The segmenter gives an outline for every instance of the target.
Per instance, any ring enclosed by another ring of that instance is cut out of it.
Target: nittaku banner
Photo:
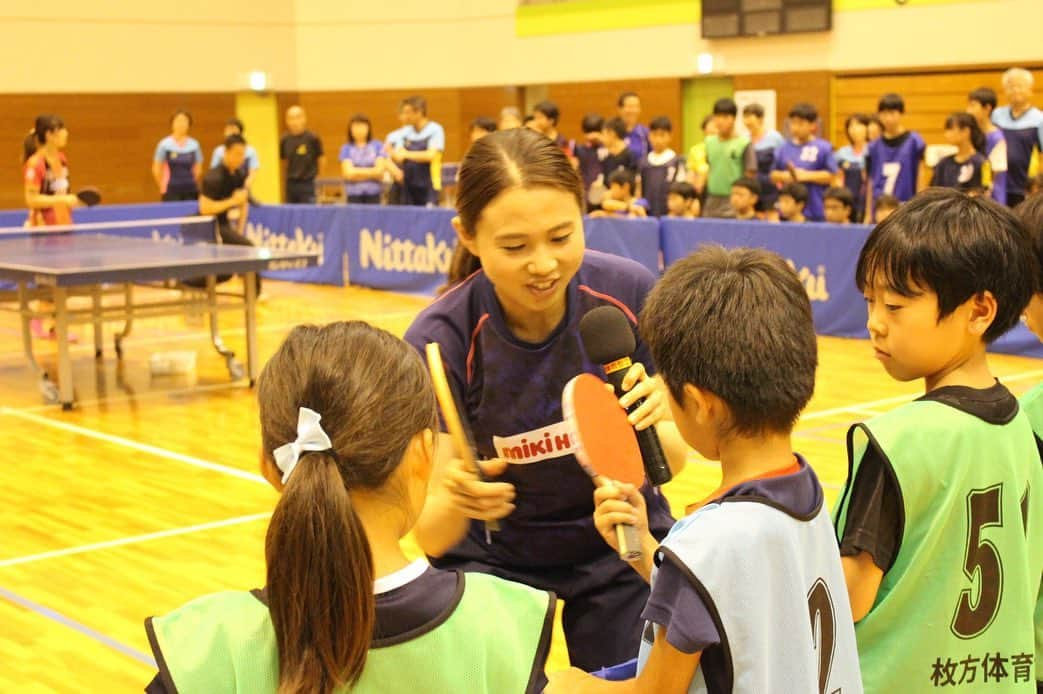
[[[856,225],[841,226],[821,223],[781,224],[727,220],[684,220],[662,219],[661,234],[664,259],[667,265],[687,255],[700,246],[709,243],[730,247],[760,247],[779,253],[794,268],[805,287],[811,301],[817,334],[825,335],[868,339],[866,324],[867,315],[864,297],[855,285],[855,270],[859,254],[871,230],[870,226]],[[1039,357],[1043,357],[1043,345],[1022,323],[991,345],[991,351]]]
[[[251,208],[246,235],[258,246],[320,253],[322,260],[318,267],[264,273],[271,278],[342,286],[349,283],[383,290],[432,295],[445,283],[456,239],[451,223],[453,210],[392,206],[263,205]],[[782,255],[797,273],[809,295],[818,334],[863,339],[867,337],[865,303],[853,280],[857,259],[871,227],[859,225],[840,226],[821,223],[789,224],[707,219],[662,219],[588,218],[584,220],[586,247],[631,258],[655,272],[709,242],[727,247],[761,247]],[[137,205],[111,205],[74,211],[77,223],[191,216],[196,213],[196,202]],[[993,351],[1043,357],[1043,345],[1021,324],[991,346]],[[122,230],[117,233],[180,242],[175,226],[158,230],[144,227]],[[0,211],[0,226],[21,226],[27,216],[24,210]]]

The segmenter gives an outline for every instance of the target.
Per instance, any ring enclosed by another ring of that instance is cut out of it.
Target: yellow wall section
[[[625,28],[578,33],[517,36],[518,0],[393,0],[379,3],[337,0],[181,0],[176,3],[129,3],[124,0],[53,0],[0,8],[0,23],[7,30],[0,46],[0,62],[11,68],[0,72],[0,93],[243,91],[249,70],[264,70],[270,73],[273,91],[303,91],[525,85],[617,79],[695,76],[697,53],[710,51],[716,58],[717,74],[733,75],[770,72],[874,70],[951,65],[1039,62],[1039,27],[1043,25],[1043,0],[912,0],[900,7],[891,0],[838,0],[831,32],[705,42],[698,33],[698,0],[586,0],[578,0],[578,8],[594,3],[603,8],[585,28],[605,29],[606,18],[625,18]],[[38,60],[41,35],[62,48],[61,70],[42,69]]]
[[[279,157],[279,116],[275,94],[237,93],[236,98],[236,115],[243,122],[247,141],[256,148],[261,167],[252,186],[252,194],[259,202],[274,203],[281,202],[280,162]]]
[[[519,5],[517,9],[517,35],[521,37],[613,30],[623,30],[639,27],[694,23],[699,22],[701,17],[701,2],[697,0],[570,0],[564,2]],[[893,0],[833,0],[834,12],[876,9],[893,9],[897,3]],[[908,6],[947,5],[982,1],[978,0],[906,0]]]

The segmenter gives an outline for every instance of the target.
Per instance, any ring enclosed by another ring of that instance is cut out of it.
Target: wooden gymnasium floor
[[[69,414],[41,403],[32,372],[23,360],[14,315],[0,315],[0,437],[5,453],[0,478],[0,692],[137,691],[153,676],[142,620],[208,591],[257,588],[264,581],[263,542],[267,519],[277,496],[257,475],[259,438],[255,394],[242,384],[229,384],[223,361],[209,348],[203,327],[178,318],[140,322],[126,345],[126,358],[120,369],[111,357],[97,366],[87,345],[74,348],[76,389],[81,406]],[[872,357],[865,342],[822,337],[817,392],[797,430],[796,447],[815,465],[832,504],[846,472],[843,436],[849,423],[885,411],[916,395],[916,385],[893,383]],[[340,289],[270,282],[265,287],[271,299],[259,309],[259,341],[263,359],[271,354],[289,328],[298,323],[360,318],[400,335],[426,300],[356,288]],[[676,511],[715,488],[718,470],[693,456],[692,465],[665,489]],[[152,351],[196,349],[197,381],[148,377],[147,359]],[[994,356],[994,371],[1019,394],[1043,379],[1043,362],[1026,358]],[[243,350],[242,323],[236,314],[224,314],[225,336],[233,348]],[[559,630],[549,668],[560,669],[568,662]],[[53,365],[53,346],[42,344],[43,360]]]

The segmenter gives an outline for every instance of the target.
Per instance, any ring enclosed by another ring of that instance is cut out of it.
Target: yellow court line
[[[264,512],[196,525],[177,528],[161,531],[72,547],[2,560],[0,560],[0,568],[89,552],[186,534],[247,523],[269,518],[272,512]]]
[[[125,447],[192,466],[262,484],[269,483],[260,475],[237,468],[219,464],[136,441],[127,438],[104,433],[85,427],[58,421],[27,412],[0,407],[0,416],[7,416],[25,420],[42,426],[46,426],[82,436]]]

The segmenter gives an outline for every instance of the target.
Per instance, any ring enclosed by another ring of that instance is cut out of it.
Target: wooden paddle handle
[[[640,537],[637,527],[629,524],[617,524],[615,528],[620,558],[629,562],[639,560],[643,556]],[[600,475],[594,475],[593,480],[597,487],[615,486],[612,481]]]
[[[641,543],[637,528],[635,526],[627,524],[619,524],[615,526],[619,548],[619,555],[622,560],[630,562],[641,559],[642,555]]]

